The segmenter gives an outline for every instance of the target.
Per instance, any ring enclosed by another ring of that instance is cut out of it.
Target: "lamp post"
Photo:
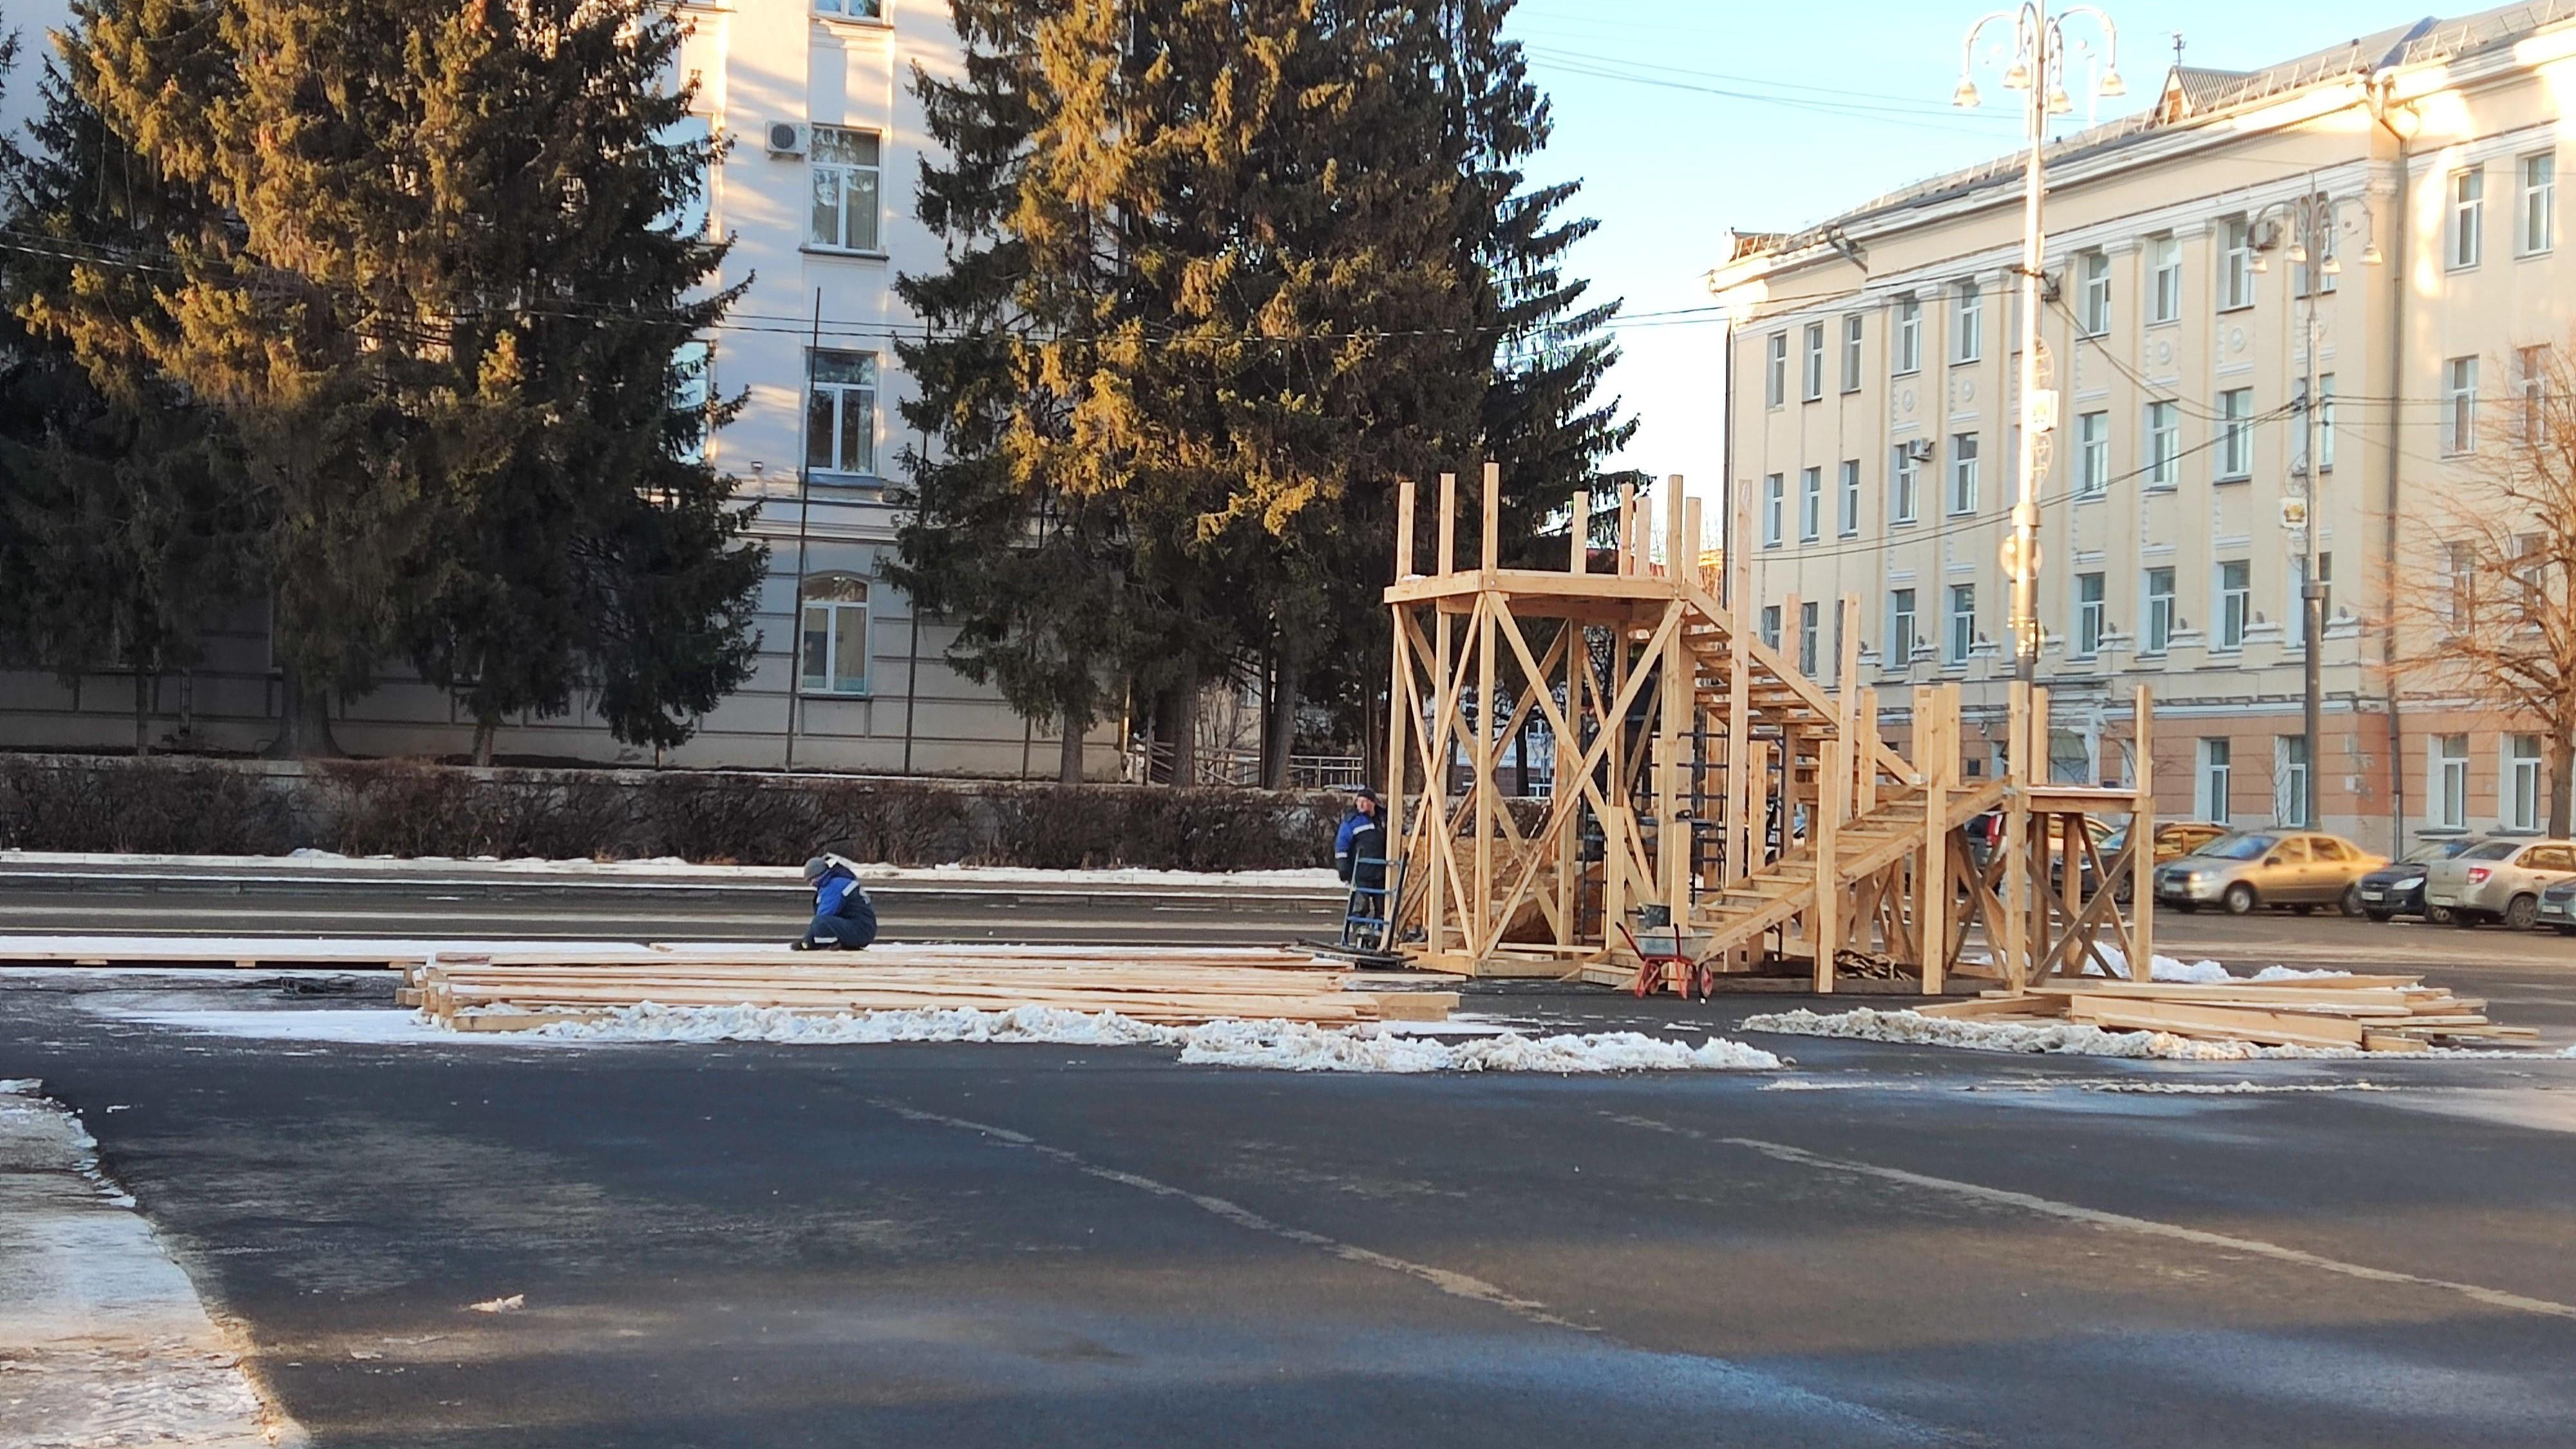
[[[2106,68],[2096,93],[2107,98],[2126,94],[2116,66],[2117,29],[2107,14],[2090,4],[2070,5],[2052,14],[2040,0],[2028,0],[2017,8],[1994,11],[1971,26],[1963,45],[1961,79],[1952,101],[1961,108],[1981,104],[1972,76],[1977,41],[1990,26],[2005,22],[2012,24],[2011,59],[2001,84],[2028,92],[2020,326],[2020,423],[2012,529],[2002,560],[2012,586],[2009,624],[2015,641],[2017,678],[2035,681],[2042,634],[2037,613],[2039,475],[2044,468],[2047,438],[2056,426],[2057,395],[2043,388],[2038,320],[2044,264],[2043,157],[2050,116],[2072,110],[2063,82],[2067,45],[2062,22],[2079,14],[2094,20],[2104,36]]]
[[[2344,208],[2357,208],[2363,217],[2363,265],[2375,266],[2383,259],[2375,239],[2375,215],[2360,197],[2329,197],[2311,187],[2307,192],[2262,208],[2247,221],[2258,273],[2267,270],[2267,252],[2285,245],[2289,259],[2301,272],[2298,294],[2304,374],[2297,408],[2302,436],[2294,470],[2295,497],[2284,500],[2284,528],[2300,568],[2303,662],[2303,752],[2305,759],[2301,824],[2311,829],[2320,828],[2322,696],[2321,651],[2325,591],[2313,548],[2317,470],[2316,425],[2319,392],[2316,299],[2342,269],[2335,241]]]

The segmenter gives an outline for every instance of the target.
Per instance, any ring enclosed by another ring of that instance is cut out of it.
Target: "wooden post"
[[[1439,528],[1437,539],[1437,553],[1438,573],[1444,577],[1455,571],[1456,474],[1444,471],[1440,480]]]
[[[2143,983],[2152,980],[2154,900],[2153,885],[2156,799],[2152,747],[2152,706],[2150,689],[2140,684],[2133,697],[2133,804],[2129,838],[2133,849],[2129,957],[2132,979]]]
[[[1616,574],[1624,578],[1635,573],[1636,529],[1635,485],[1631,482],[1623,482],[1620,487],[1619,519]]]
[[[1481,539],[1480,568],[1489,573],[1501,568],[1499,549],[1499,464],[1489,461],[1484,465],[1481,507]],[[1486,587],[1492,587],[1490,579]]]
[[[1857,594],[1845,593],[1838,603],[1837,699],[1848,746],[1846,750],[1846,781],[1856,772],[1874,776],[1873,754],[1866,742],[1876,738],[1875,718],[1863,719],[1859,672],[1859,599]],[[1861,794],[1875,795],[1855,782],[1844,791],[1846,815]]]
[[[1727,582],[1722,602],[1738,627],[1746,627],[1755,606],[1751,586],[1753,511],[1751,491],[1741,479],[1729,479],[1732,506],[1725,538],[1723,559]]]
[[[1839,927],[1845,906],[1838,877],[1838,835],[1853,741],[1839,731],[1818,741],[1816,796],[1808,820],[1816,883],[1808,933],[1814,952],[1814,990],[1822,995],[1834,990],[1836,953],[1841,944]]]
[[[1380,808],[1391,853],[1402,849],[1405,789],[1414,713],[1405,702],[1413,668],[1406,632],[1398,618],[1392,632],[1388,735],[1388,777]],[[1415,485],[1409,477],[1398,480],[1397,523],[1393,577],[1400,582],[1413,572]],[[1392,921],[1397,902],[1390,896],[1382,913]],[[1397,605],[1394,612],[1400,616],[1410,605]],[[1394,867],[1389,864],[1390,886]]]
[[[1496,707],[1496,610],[1502,606],[1502,594],[1489,590],[1478,594],[1473,620],[1477,668],[1475,780],[1473,787],[1476,804],[1471,931],[1469,949],[1479,961],[1490,954],[1501,933],[1501,924],[1491,919],[1495,905],[1494,856],[1498,828],[1495,817],[1500,807],[1497,772]]]
[[[1570,543],[1570,573],[1578,577],[1588,573],[1589,497],[1587,488],[1577,486],[1571,500]]]
[[[2027,854],[2029,809],[2026,772],[2027,719],[2030,708],[2031,685],[2017,680],[2009,684],[2005,768],[2007,791],[2003,804],[2005,859],[1999,929],[2001,940],[1994,942],[2008,990],[2019,995],[2027,986],[2028,864]]]
[[[1435,709],[1430,724],[1433,741],[1448,740],[1428,763],[1436,778],[1426,782],[1425,801],[1431,816],[1428,829],[1434,839],[1455,833],[1448,809],[1450,759],[1455,747],[1454,721],[1458,704],[1458,689],[1451,655],[1452,623],[1450,614],[1436,603],[1429,613],[1437,631],[1434,637]],[[1426,950],[1435,957],[1444,950],[1447,909],[1455,883],[1449,879],[1446,850],[1436,846],[1428,861],[1426,892]],[[1446,471],[1441,475],[1436,550],[1437,573],[1444,578],[1455,572],[1456,475]]]
[[[1918,973],[1923,994],[1938,995],[1944,990],[1948,963],[1950,884],[1947,874],[1949,832],[1944,828],[1949,787],[1957,766],[1957,751],[1945,715],[1956,706],[1948,685],[1917,686],[1913,692],[1914,769],[1924,780],[1925,828],[1916,873],[1915,932],[1918,944]]]
[[[1778,649],[1781,660],[1788,669],[1801,672],[1800,666],[1803,632],[1801,625],[1803,600],[1795,591],[1785,594],[1781,606],[1782,626]]]
[[[1701,502],[1696,498],[1688,498],[1685,503],[1683,525],[1686,555],[1682,561],[1683,574],[1695,585],[1706,587],[1708,582],[1702,577],[1700,564],[1704,522]]]
[[[1753,843],[1759,823],[1749,817],[1752,795],[1752,758],[1749,713],[1749,642],[1740,612],[1731,611],[1728,645],[1726,774],[1726,805],[1723,834],[1724,880],[1728,885],[1743,880],[1752,870]]]

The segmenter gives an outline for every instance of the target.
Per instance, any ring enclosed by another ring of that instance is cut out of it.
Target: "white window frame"
[[[1839,467],[1838,494],[1838,535],[1845,538],[1858,536],[1860,529],[1861,495],[1861,466],[1858,459],[1842,461]]]
[[[811,126],[808,139],[809,208],[806,241],[812,249],[868,255],[881,254],[884,137],[878,132],[864,128]],[[862,141],[874,160],[827,157],[826,152],[846,140],[855,149]],[[827,236],[823,218],[828,191],[833,220]]]
[[[2232,740],[2224,737],[2205,737],[2199,741],[2199,803],[2202,817],[2211,823],[2228,824],[2232,790]]]
[[[1820,467],[1808,467],[1801,470],[1798,507],[1799,535],[1801,543],[1814,543],[1821,537],[1822,515],[1822,471]]]
[[[1812,679],[1816,676],[1820,629],[1820,605],[1818,601],[1802,601],[1800,606],[1799,671]]]
[[[1899,442],[1891,448],[1889,524],[1893,525],[1912,524],[1918,521],[1920,478],[1920,466],[1907,443]]]
[[[2428,763],[2427,790],[2428,819],[2432,827],[2447,830],[2466,830],[2468,822],[2469,753],[2468,736],[2464,734],[2429,736],[2427,740]]]
[[[2215,651],[2241,650],[2252,619],[2251,601],[2252,597],[2250,560],[2220,560],[2213,570],[2213,616],[2216,622],[2211,648]]]
[[[1952,434],[1948,489],[1945,498],[1946,511],[1951,516],[1972,516],[1978,508],[1980,453],[1978,435],[1974,433]]]
[[[2184,272],[2181,242],[2176,236],[2166,233],[2148,238],[2148,326],[2178,323],[2182,313]]]
[[[2535,431],[2544,425],[2550,357],[2550,349],[2547,343],[2515,349],[2515,379],[2517,407],[2514,423],[2514,442],[2527,446],[2535,440]]]
[[[2179,404],[2170,400],[2151,400],[2146,403],[2144,434],[2146,449],[2144,457],[2146,486],[2151,489],[2170,489],[2178,485],[2179,462],[2181,454]]]
[[[1896,298],[1896,324],[1894,328],[1892,370],[1893,375],[1911,375],[1919,372],[1921,367],[1922,305],[1919,295],[1908,293]]]
[[[2073,645],[2077,658],[2092,658],[2100,652],[2107,620],[2106,576],[2099,572],[2076,575]]]
[[[867,580],[843,572],[808,576],[799,586],[798,693],[809,696],[862,697],[868,694],[872,664],[871,591]],[[845,646],[855,634],[858,675],[853,679],[841,672],[849,651]],[[821,672],[815,670],[819,657]]]
[[[1782,545],[1786,524],[1786,474],[1774,472],[1765,476],[1764,485],[1762,544],[1763,548],[1777,548]]]
[[[1782,635],[1783,609],[1780,604],[1765,605],[1761,612],[1761,633],[1766,646],[1776,651],[1780,646]]]
[[[2095,337],[2106,336],[2111,327],[2113,304],[2110,258],[2105,251],[2094,250],[2079,254],[2081,320],[2085,335]]]
[[[1916,611],[1917,593],[1913,588],[1890,588],[1889,595],[1889,643],[1881,649],[1882,668],[1892,670],[1910,668],[1918,628]]]
[[[879,360],[875,353],[824,349],[810,354],[805,446],[807,473],[837,476],[875,477]],[[855,377],[837,377],[826,374],[846,365]]]
[[[2309,763],[2304,757],[2306,744],[2305,735],[2277,735],[2274,742],[2274,818],[2276,827],[2313,830],[2317,825],[2306,818],[2306,794]]]
[[[1846,394],[1859,392],[1863,385],[1865,327],[1863,314],[1854,312],[1844,318],[1841,365],[1841,391]]]
[[[1788,374],[1788,335],[1785,330],[1770,334],[1766,340],[1765,367],[1765,391],[1766,407],[1776,409],[1785,406]]]
[[[2445,456],[2461,456],[2474,451],[2476,444],[2477,391],[2479,383],[2479,359],[2475,355],[2446,359],[2444,366],[2444,395],[2441,432],[2441,450]]]
[[[828,17],[882,24],[885,0],[812,0],[812,8],[816,14]]]
[[[2546,806],[2543,783],[2544,754],[2542,737],[2535,734],[2505,734],[2499,739],[2500,762],[2498,802],[2499,824],[2505,831],[2536,832],[2543,828]]]
[[[1973,652],[1976,635],[1976,588],[1974,584],[1953,584],[1947,588],[1948,627],[1945,631],[1945,664],[1951,667],[1964,667]]]
[[[2220,224],[2219,291],[2217,311],[2222,313],[2247,309],[2255,306],[2254,256],[2250,223],[2244,216],[2225,218]]]
[[[2143,620],[2139,642],[2139,652],[2148,655],[2162,655],[2170,649],[2175,620],[2176,570],[2170,566],[2148,568],[2142,572]]]
[[[2483,260],[2483,166],[2462,167],[2450,173],[2446,186],[2445,264],[2448,271],[2475,269]]]
[[[1981,285],[1974,279],[1966,279],[1957,284],[1955,319],[1951,360],[1954,364],[1972,364],[1982,360],[1983,296]]]
[[[1811,402],[1820,401],[1824,395],[1825,361],[1825,326],[1822,321],[1807,323],[1804,336],[1801,373],[1802,401]]]
[[[2221,391],[2218,399],[2220,408],[2219,435],[2215,478],[2221,482],[2243,481],[2250,478],[2253,470],[2252,446],[2253,390],[2247,387]]]
[[[2079,497],[2099,497],[2107,492],[2109,477],[2110,442],[2107,410],[2080,414],[2077,420],[2077,475],[2076,492]]]
[[[2520,185],[2519,226],[2519,255],[2528,257],[2549,254],[2555,248],[2555,152],[2543,151],[2524,155],[2518,159],[2517,174]]]

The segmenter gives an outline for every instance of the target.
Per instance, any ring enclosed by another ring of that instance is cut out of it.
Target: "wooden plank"
[[[2333,1018],[2166,1001],[2116,999],[2081,994],[2068,1000],[2068,1015],[2074,1019],[2108,1027],[2172,1032],[2181,1035],[2252,1041],[2257,1043],[2322,1046],[2362,1046],[2364,1030],[2360,1023]]]

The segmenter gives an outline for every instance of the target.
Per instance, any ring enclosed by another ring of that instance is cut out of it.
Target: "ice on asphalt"
[[[2355,1047],[2272,1046],[2233,1040],[2199,1040],[2162,1032],[2112,1030],[2076,1023],[2031,1024],[1928,1016],[1912,1010],[1881,1011],[1863,1007],[1849,1012],[1821,1014],[1803,1009],[1746,1017],[1739,1025],[1743,1031],[1957,1048],[1998,1053],[2071,1055],[2202,1062],[2269,1060],[2393,1060],[2388,1053],[2367,1053]],[[2496,1059],[2493,1050],[2431,1048],[2405,1056],[2456,1056]]]

